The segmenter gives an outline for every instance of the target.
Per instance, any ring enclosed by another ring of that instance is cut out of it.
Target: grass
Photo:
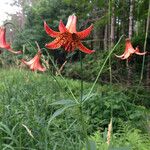
[[[61,104],[57,105],[52,105],[52,103],[65,100],[69,101],[73,101],[72,95],[70,93],[66,84],[67,83],[76,97],[79,98],[80,94],[80,81],[68,79],[63,80],[59,77],[52,77],[49,72],[46,74],[35,73],[30,71],[11,68],[9,69],[0,69],[0,132],[0,149],[5,150],[9,149],[16,150],[82,150],[84,144],[82,138],[82,133],[80,125],[78,122],[78,111],[75,107],[71,107],[59,115],[50,122],[50,119],[57,110],[61,110],[64,105]],[[137,125],[137,127],[142,126],[146,123],[143,117],[147,111],[147,107],[135,103],[142,99],[148,99],[144,94],[140,94],[139,98],[134,102],[134,106],[131,102],[132,93],[120,86],[101,86],[97,84],[94,89],[91,98],[84,104],[84,114],[88,127],[88,132],[89,136],[99,130],[104,133],[110,119],[111,109],[113,105],[113,119],[114,131],[117,133],[120,120],[127,122],[133,127],[133,126]],[[84,83],[83,97],[90,91],[91,83]],[[123,144],[125,136],[121,134],[120,137],[122,136],[122,141],[120,140],[119,146]],[[139,132],[135,132],[139,135]],[[132,138],[130,138],[131,142]],[[97,140],[95,140],[96,144]]]

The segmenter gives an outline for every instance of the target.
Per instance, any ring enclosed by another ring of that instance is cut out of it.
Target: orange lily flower
[[[28,62],[23,59],[21,61],[26,65],[33,71],[34,71],[38,70],[42,72],[46,71],[46,68],[41,65],[40,60],[42,54],[40,49],[38,49],[38,51],[36,55],[35,54],[34,58],[29,61]]]
[[[124,60],[124,59],[128,59],[131,55],[135,53],[135,54],[140,55],[144,55],[148,52],[143,52],[142,54],[139,50],[138,46],[137,45],[136,49],[134,49],[129,38],[126,39],[125,48],[125,52],[121,55],[120,56],[116,55],[116,57],[120,58]]]
[[[21,51],[15,51],[11,48],[11,44],[6,42],[6,28],[4,27],[0,27],[0,48],[6,49],[6,50],[11,52],[15,54],[20,54],[23,52]]]
[[[63,23],[61,19],[59,25],[59,32],[57,32],[53,30],[44,22],[44,28],[47,34],[52,37],[57,39],[45,45],[47,49],[56,49],[62,47],[60,46],[64,47],[65,51],[70,52],[75,51],[73,50],[77,48],[81,51],[85,53],[90,54],[94,52],[95,52],[95,50],[91,50],[84,46],[81,42],[81,40],[86,38],[86,37],[90,35],[91,30],[93,29],[93,25],[92,25],[86,29],[82,31],[78,32],[76,31],[76,27],[77,17],[75,15],[71,15],[70,17],[69,15],[68,21],[66,25],[66,27]]]

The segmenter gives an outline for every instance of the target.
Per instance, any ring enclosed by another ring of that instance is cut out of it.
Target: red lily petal
[[[87,48],[80,42],[79,42],[77,46],[79,49],[80,50],[85,53],[90,54],[94,52],[95,52],[95,50],[91,50]]]
[[[52,37],[57,37],[60,33],[53,30],[47,25],[46,21],[44,21],[44,28],[47,34]]]
[[[39,63],[37,65],[38,70],[42,72],[46,71],[46,68],[44,67]]]
[[[28,62],[23,59],[21,60],[24,64],[29,65],[33,64],[35,61],[41,57],[41,50],[38,50],[38,53],[33,57],[35,58],[33,58],[29,61]]]
[[[71,41],[67,41],[69,42],[64,45],[66,51],[70,52],[72,49],[72,42]]]
[[[135,54],[140,55],[144,55],[148,52],[140,52],[138,45],[135,50]]]
[[[20,61],[27,65],[29,66],[33,64],[37,58],[38,56],[37,55],[29,61],[26,61],[23,59]]]
[[[67,29],[63,23],[61,19],[60,21],[59,26],[59,31],[62,33],[67,32]]]
[[[10,48],[10,44],[6,42],[6,28],[4,27],[0,27],[0,48],[9,49]]]
[[[61,47],[62,45],[62,44],[61,40],[60,40],[56,38],[55,40],[45,45],[46,48],[51,49],[56,49]]]
[[[125,59],[129,58],[132,54],[133,53],[127,52],[126,52],[121,55],[116,55],[115,53],[115,56],[124,60]]]
[[[120,59],[124,59],[122,60],[127,59],[132,55],[132,54],[128,52],[126,53],[125,53],[123,57]]]
[[[40,58],[38,57],[33,64],[32,64],[28,67],[33,71],[34,71],[38,70],[42,72],[46,71],[46,68],[41,65],[40,62]]]
[[[139,52],[135,52],[135,54],[140,55],[144,55],[148,52],[141,52],[143,53]]]
[[[120,58],[124,57],[124,54],[120,55],[117,55],[115,54],[116,57]]]
[[[41,52],[39,56],[39,51],[34,57],[33,59],[32,59],[28,62],[23,59],[20,61],[29,67],[32,71],[34,71],[38,70],[43,72],[46,71],[46,68],[41,65],[40,62]]]
[[[70,33],[76,33],[77,31],[76,32],[76,27],[77,17],[74,15],[70,15],[72,16],[69,16],[66,26],[66,27]]]
[[[135,53],[135,49],[133,47],[129,38],[126,39],[125,48],[125,52],[128,51],[130,53]]]
[[[75,33],[78,35],[79,39],[84,39],[89,36],[92,29],[93,29],[93,25],[91,25],[91,26],[84,30],[80,32]]]

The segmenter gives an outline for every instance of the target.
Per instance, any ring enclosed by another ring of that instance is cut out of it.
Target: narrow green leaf
[[[59,100],[61,101],[57,101],[50,104],[53,105],[67,105],[65,106],[72,104],[76,104],[74,101],[70,100]]]
[[[56,118],[58,116],[62,114],[68,107],[65,107],[61,108],[54,112],[54,113],[51,117],[48,122],[48,128],[52,120]]]

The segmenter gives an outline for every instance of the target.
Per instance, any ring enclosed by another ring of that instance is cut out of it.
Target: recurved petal
[[[38,70],[42,72],[46,71],[46,69],[47,68],[43,67],[39,62],[36,67],[37,67]]]
[[[91,54],[95,52],[95,50],[91,50],[87,48],[80,42],[79,42],[77,46],[79,49],[81,51],[88,54]]]
[[[63,20],[60,20],[59,25],[59,30],[62,34],[63,33],[67,31],[67,29],[62,21]]]
[[[53,30],[47,25],[46,21],[44,21],[44,28],[47,34],[52,37],[57,37],[60,33]]]
[[[125,55],[124,54],[120,55],[117,55],[115,54],[116,57],[121,58]]]
[[[22,59],[21,62],[29,66],[33,64],[34,64],[34,61],[35,63],[38,58],[39,60],[39,56],[37,54],[33,57],[35,58],[33,58],[29,61],[24,61],[26,60]]]
[[[31,64],[23,59],[20,61],[26,65],[30,65]]]
[[[124,54],[124,55],[121,59],[125,60],[123,59],[127,59],[133,54],[128,52]]]
[[[135,52],[135,54],[140,55],[144,55],[148,52]]]
[[[79,39],[83,39],[89,36],[91,31],[92,31],[93,27],[93,25],[90,26],[86,29],[80,32],[75,33],[78,35]]]
[[[8,50],[8,51],[14,54],[22,54],[22,53],[21,49],[20,51],[14,51],[14,50],[10,48],[6,50]]]
[[[135,54],[140,55],[144,55],[148,52],[140,52],[140,48],[139,50],[138,45],[135,50]]]
[[[45,45],[46,48],[51,49],[56,49],[61,47],[62,45],[61,41],[60,41],[56,38],[55,40]]]

